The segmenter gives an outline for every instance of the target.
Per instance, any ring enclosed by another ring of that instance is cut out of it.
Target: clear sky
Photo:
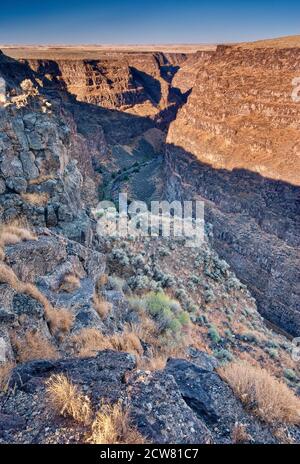
[[[19,43],[31,44],[64,43],[120,44],[175,43],[202,43],[244,41],[287,35],[300,34],[300,0],[273,1],[263,0],[224,1],[213,0],[209,1],[193,0],[112,0],[108,1],[94,0],[16,0],[3,0],[0,4],[0,44]]]

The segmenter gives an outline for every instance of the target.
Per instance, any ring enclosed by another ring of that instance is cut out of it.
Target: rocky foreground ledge
[[[87,396],[91,401],[93,411],[97,411],[102,400],[113,402],[120,400],[129,407],[132,423],[148,442],[161,443],[232,443],[232,435],[237,424],[242,424],[247,430],[244,439],[249,442],[264,443],[274,443],[278,442],[271,430],[245,411],[229,387],[214,370],[217,365],[216,359],[200,351],[194,352],[193,362],[181,359],[169,359],[165,369],[155,372],[135,370],[136,364],[133,355],[106,350],[92,358],[51,361],[37,361],[26,363],[14,370],[10,383],[10,393],[0,399],[1,411],[0,439],[2,443],[68,443],[87,442],[90,433],[89,426],[77,423],[69,417],[64,417],[53,409],[47,390],[47,382],[52,375],[63,374]]]

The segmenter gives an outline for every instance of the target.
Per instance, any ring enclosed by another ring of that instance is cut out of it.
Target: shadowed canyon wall
[[[200,65],[194,86],[186,104],[180,110],[175,121],[171,125],[167,136],[166,165],[167,186],[166,193],[169,198],[198,198],[204,200],[206,205],[206,220],[214,225],[214,246],[222,257],[228,261],[256,298],[261,312],[266,318],[293,334],[300,335],[299,288],[300,276],[299,272],[300,214],[299,192],[300,173],[300,105],[292,101],[292,79],[300,74],[300,49],[262,49],[244,50],[228,47],[218,47],[218,51]],[[175,79],[181,77],[179,72]]]

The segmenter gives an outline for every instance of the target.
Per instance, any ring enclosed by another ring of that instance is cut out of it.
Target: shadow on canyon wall
[[[214,236],[211,243],[221,257],[229,263],[241,281],[246,284],[257,301],[259,310],[264,317],[281,328],[293,335],[300,336],[300,310],[299,306],[300,288],[300,255],[299,251],[300,237],[300,189],[285,182],[266,178],[256,173],[243,169],[228,171],[224,169],[215,169],[211,166],[200,162],[196,157],[177,146],[166,145],[165,176],[167,180],[165,194],[169,200],[196,198],[205,202],[205,220],[213,224]]]

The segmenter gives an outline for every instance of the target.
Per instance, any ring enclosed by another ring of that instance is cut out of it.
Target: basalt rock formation
[[[300,49],[257,49],[249,50],[220,46],[209,61],[205,60],[199,69],[196,81],[191,96],[169,131],[168,141],[178,145],[197,156],[201,162],[210,164],[214,167],[227,169],[242,168],[258,173],[265,177],[299,185],[300,157],[299,136],[300,106],[292,99],[293,79],[298,77],[300,64]]]
[[[251,290],[257,300],[261,313],[272,322],[294,335],[300,335],[299,302],[299,188],[300,139],[299,135],[300,105],[292,100],[292,81],[299,73],[300,48],[282,49],[262,48],[244,49],[222,46],[200,67],[190,96],[170,127],[167,138],[166,170],[168,178],[167,195],[171,198],[187,198],[196,197],[205,201],[207,220],[214,225],[214,246],[222,257],[230,263],[239,277]]]
[[[59,60],[55,61],[37,60],[27,60],[30,67],[40,76],[42,80],[46,78],[59,87],[65,87],[69,93],[76,96],[77,100],[112,109],[119,109],[126,112],[156,119],[158,123],[165,125],[167,119],[166,114],[170,113],[169,118],[174,117],[176,106],[182,102],[183,98],[179,92],[174,92],[170,84],[174,75],[186,58],[186,54],[166,53],[109,53],[102,56],[99,60]],[[165,116],[162,119],[161,112]]]

